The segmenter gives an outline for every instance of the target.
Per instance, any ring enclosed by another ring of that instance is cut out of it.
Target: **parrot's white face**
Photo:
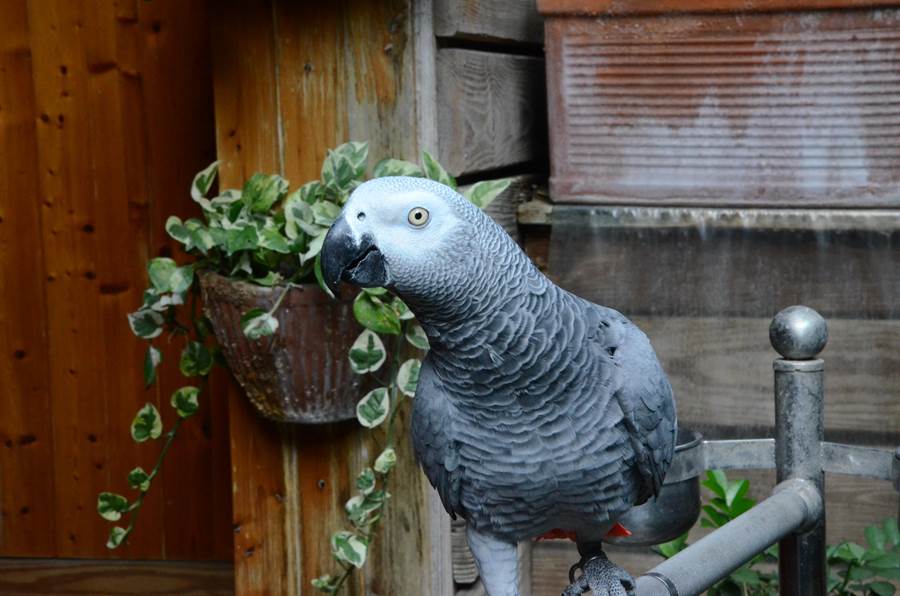
[[[409,266],[438,252],[460,222],[450,205],[443,199],[427,191],[414,190],[395,194],[354,194],[345,206],[344,214],[357,245],[361,243],[364,235],[370,235],[385,259],[389,275],[391,266]]]
[[[327,284],[334,290],[342,280],[364,287],[405,285],[424,275],[433,275],[435,271],[452,268],[454,258],[460,247],[456,240],[470,224],[460,216],[460,210],[468,207],[468,202],[456,200],[452,190],[429,180],[397,177],[377,179],[363,184],[354,191],[326,237],[322,252],[323,274]]]

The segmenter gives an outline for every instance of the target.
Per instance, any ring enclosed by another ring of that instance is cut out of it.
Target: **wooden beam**
[[[0,408],[0,554],[51,555],[55,552],[56,520],[54,497],[53,451],[50,384],[47,372],[48,354],[47,327],[43,285],[46,281],[41,244],[41,202],[38,187],[39,173],[36,128],[38,122],[34,92],[27,8],[24,3],[0,3],[0,23],[4,39],[0,52],[0,103],[3,115],[0,119],[0,219],[0,292]]]
[[[436,61],[439,158],[452,174],[457,175],[506,167],[529,162],[543,162],[546,155],[546,112],[544,98],[544,63],[542,58],[497,54],[463,49],[443,49],[438,51]]]
[[[705,316],[770,317],[782,307],[802,302],[819,310],[826,318],[900,318],[900,304],[895,298],[900,292],[900,239],[896,211],[850,211],[752,210],[680,208],[590,207],[555,206],[553,212],[553,241],[550,253],[551,271],[563,286],[587,299],[634,314],[681,316]]]
[[[404,0],[378,3],[350,0],[327,6],[275,0],[248,4],[235,1],[222,5],[213,17],[216,126],[223,186],[238,186],[255,171],[282,172],[296,187],[319,174],[326,150],[350,139],[369,141],[372,161],[389,156],[416,160],[419,148],[416,77],[414,68],[412,6]],[[305,594],[313,577],[338,571],[330,553],[330,534],[349,525],[343,506],[353,492],[354,478],[380,451],[371,433],[352,421],[320,427],[294,427],[264,422],[252,411],[237,386],[230,393],[232,471],[234,496],[236,589],[239,594]],[[445,536],[437,532],[427,483],[414,461],[407,439],[400,440],[400,457],[392,477],[388,511],[363,572],[354,574],[347,591],[445,596],[452,590],[450,571],[442,572]],[[403,413],[400,428],[408,426],[408,413]]]
[[[0,559],[0,592],[6,596],[40,596],[46,594],[102,594],[110,596],[120,596],[146,594],[203,594],[219,596],[228,596],[234,593],[233,582],[233,570],[230,563],[217,562],[177,561],[166,562],[152,561],[116,561],[81,559]]]
[[[477,40],[524,42],[534,44],[543,44],[543,19],[537,12],[535,4],[532,0],[492,0],[476,2],[461,2],[453,0],[434,0],[434,25],[435,33],[438,37]]]
[[[667,317],[641,317],[632,319],[649,337],[675,389],[679,420],[684,427],[713,432],[719,427],[754,429],[760,431],[774,427],[774,407],[772,362],[777,356],[768,341],[769,318]],[[828,320],[829,342],[822,354],[827,371],[825,413],[826,431],[840,431],[841,437],[870,445],[877,440],[900,443],[900,377],[895,373],[900,367],[900,357],[896,348],[900,330],[900,320],[833,319]]]

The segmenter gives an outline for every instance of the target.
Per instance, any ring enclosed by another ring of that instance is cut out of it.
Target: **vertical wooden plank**
[[[364,0],[349,0],[347,6],[341,10],[342,20],[342,69],[337,74],[337,80],[330,81],[331,86],[339,86],[344,77],[347,81],[346,105],[348,124],[348,139],[369,141],[373,161],[388,157],[417,160],[419,148],[418,131],[411,125],[416,119],[417,82],[414,57],[415,50],[413,20],[414,1],[402,0],[371,2]],[[336,133],[334,138],[339,142],[345,141]]]
[[[434,29],[437,36],[461,39],[521,42],[541,45],[543,41],[543,21],[532,0],[483,0],[479,2],[460,2],[456,0],[434,0]]]
[[[329,5],[295,2],[275,2],[277,30],[275,34],[279,66],[275,72],[278,86],[285,174],[295,186],[319,177],[322,163],[327,150],[334,147],[337,139],[348,140],[348,112],[346,103],[347,81],[343,74],[341,15],[347,8],[337,2]]]
[[[96,493],[111,486],[113,477],[121,477],[130,465],[150,465],[154,454],[133,444],[126,430],[137,407],[145,400],[141,385],[139,348],[121,317],[141,300],[143,252],[121,249],[146,236],[146,186],[141,167],[144,143],[137,129],[129,128],[124,121],[141,112],[125,79],[136,75],[118,62],[120,53],[133,56],[134,35],[128,23],[107,6],[97,9],[75,2],[29,4],[34,64],[34,84],[39,115],[38,140],[47,287],[47,319],[50,330],[49,376],[54,400],[55,480],[58,515],[57,548],[60,555],[106,556],[105,539],[108,528],[96,519]],[[160,517],[161,493],[154,494],[144,507],[145,530],[128,549],[132,556],[159,556],[161,547]],[[115,374],[110,374],[109,363],[116,363]],[[112,453],[113,471],[106,467]]]
[[[281,170],[280,164],[275,65],[274,31],[272,5],[267,1],[240,2],[232,0],[218,5],[212,19],[213,86],[215,103],[217,154],[220,161],[221,185],[239,187],[255,171],[277,172]]]
[[[374,3],[352,0],[327,6],[278,1],[275,6],[278,87],[285,175],[297,185],[318,176],[327,149],[348,140],[369,141],[371,163],[385,157],[418,158],[418,134],[409,124],[416,121],[416,82],[412,4],[402,0]],[[300,544],[296,549],[301,556],[300,589],[307,589],[311,579],[336,569],[328,547],[332,532],[349,526],[343,506],[353,492],[353,478],[380,452],[370,433],[352,422],[296,433],[292,444],[286,442],[286,452],[296,457],[296,464],[285,458],[286,475],[295,478],[300,501]],[[414,461],[408,440],[400,446],[401,458],[391,484],[392,499],[362,579],[354,575],[348,587],[348,593],[432,594],[432,566],[430,524],[431,516],[422,475]],[[445,584],[452,587],[448,567]]]
[[[234,186],[254,171],[281,171],[295,186],[318,176],[327,149],[347,140],[368,140],[373,160],[387,156],[415,158],[418,150],[417,123],[412,8],[409,2],[372,3],[352,1],[314,7],[278,0],[270,14],[265,3],[217,11],[214,22],[216,126],[224,182]],[[370,435],[352,422],[319,428],[281,428],[258,421],[238,390],[231,395],[231,429],[235,518],[237,526],[236,585],[241,593],[280,592],[296,594],[309,590],[310,579],[336,569],[329,552],[330,533],[348,525],[343,509],[356,473],[379,452]],[[432,515],[423,478],[412,457],[408,442],[404,442],[385,526],[373,548],[365,574],[349,582],[348,593],[436,593],[432,585],[451,586],[448,566],[444,582],[431,576]],[[273,39],[266,18],[268,14],[275,26]],[[272,544],[281,529],[282,545]],[[264,133],[275,129],[281,136]]]
[[[0,2],[0,156],[0,259],[0,387],[0,555],[51,556],[55,554],[55,523],[50,395],[46,374],[47,350],[43,287],[44,274],[40,242],[32,240],[41,237],[38,187],[35,102],[32,83],[32,60],[29,45],[27,7],[22,3]]]
[[[212,18],[212,42],[217,151],[220,162],[220,184],[226,187],[238,187],[255,171],[280,172],[280,164],[273,36],[272,7],[268,1],[240,2],[234,0],[219,4]],[[287,526],[285,501],[295,497],[288,494],[284,479],[283,454],[283,430],[276,425],[262,420],[252,410],[239,386],[233,381],[228,385],[229,419],[234,532],[235,587],[239,594],[288,593],[289,575],[293,570],[287,560],[286,533],[299,530]]]
[[[149,215],[150,225],[149,256],[172,256],[181,262],[183,255],[178,246],[164,231],[165,219],[174,214],[184,218],[199,216],[199,209],[188,196],[193,174],[215,159],[215,137],[207,2],[140,2],[137,17],[143,41],[140,58],[148,140],[147,166],[150,183]],[[164,490],[165,557],[173,559],[217,558],[231,560],[232,550],[228,448],[227,395],[221,378],[216,376],[207,387],[202,387],[202,407],[198,417],[186,423],[172,449],[162,476]],[[159,371],[158,396],[167,425],[174,423],[174,412],[166,406],[172,391],[191,382],[180,374],[177,365],[183,341],[157,341],[156,345],[163,351],[163,362]]]

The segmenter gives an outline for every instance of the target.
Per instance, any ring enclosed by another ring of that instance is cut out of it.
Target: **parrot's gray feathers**
[[[401,177],[365,182],[349,197],[333,240],[326,238],[323,254],[331,266],[328,279],[384,277],[385,285],[405,301],[426,331],[431,349],[422,366],[413,410],[412,437],[417,458],[448,512],[464,517],[473,531],[509,544],[557,529],[578,531],[579,538],[602,538],[619,516],[658,492],[673,456],[676,424],[673,392],[646,336],[621,313],[577,298],[548,280],[501,228],[456,192],[432,181]],[[427,209],[432,216],[426,226],[412,229],[406,220],[410,208]],[[378,268],[360,265],[359,253],[376,250]]]
[[[418,461],[430,482],[438,492],[444,507],[454,519],[462,513],[460,497],[460,480],[463,471],[459,469],[460,463],[459,454],[451,439],[453,418],[450,401],[443,397],[439,381],[433,371],[427,356],[420,369],[417,391],[418,398],[414,409],[411,430],[414,449]]]

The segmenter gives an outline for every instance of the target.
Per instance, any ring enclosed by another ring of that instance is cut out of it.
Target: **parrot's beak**
[[[326,235],[322,249],[322,268],[323,278],[328,288],[337,296],[341,281],[346,281],[361,287],[380,287],[386,284],[386,272],[384,258],[371,236],[365,233],[358,243],[345,219],[342,215],[334,223]]]

